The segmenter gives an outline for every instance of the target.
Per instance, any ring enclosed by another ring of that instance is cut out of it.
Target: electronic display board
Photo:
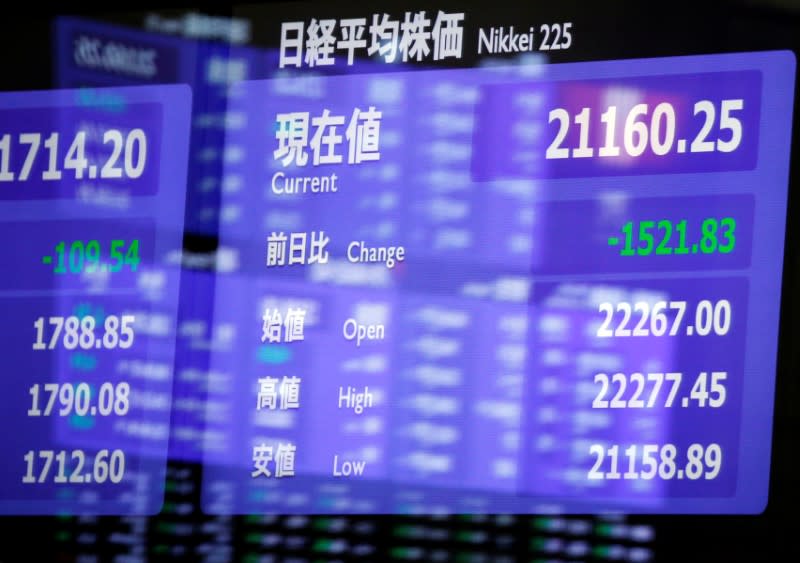
[[[8,269],[0,287],[3,313],[2,350],[7,362],[0,404],[5,429],[3,444],[4,463],[0,475],[0,511],[4,514],[156,514],[162,506],[168,443],[179,270],[165,261],[170,250],[180,247],[185,200],[187,140],[191,91],[183,85],[152,86],[0,93],[0,208],[3,262]]]
[[[224,146],[243,153],[234,170],[249,201],[241,222],[220,230],[220,245],[233,252],[240,269],[216,278],[213,317],[228,338],[210,353],[210,367],[220,378],[206,416],[217,437],[204,448],[204,510],[219,514],[276,513],[541,512],[758,513],[766,506],[777,347],[795,61],[789,51],[601,62],[399,72],[388,75],[297,76],[235,84],[230,109],[250,116],[245,125],[227,130]]]
[[[790,0],[732,0],[727,7],[624,2],[492,3],[414,0],[371,5],[291,2],[124,8],[125,0],[111,7],[51,7],[39,17],[4,19],[4,71],[0,76],[0,224],[5,269],[0,279],[6,378],[0,388],[4,428],[0,499],[7,559],[21,545],[26,559],[259,561],[382,560],[455,561],[676,560],[735,560],[749,549],[766,560],[790,559],[796,414],[797,219],[795,155],[797,11]]]

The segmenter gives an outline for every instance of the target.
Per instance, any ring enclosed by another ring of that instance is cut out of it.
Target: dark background
[[[313,549],[320,541],[345,538],[354,546],[363,533],[378,550],[360,561],[401,559],[403,546],[418,545],[424,550],[417,560],[430,561],[437,550],[448,555],[447,561],[535,561],[548,559],[533,543],[541,520],[522,515],[506,526],[491,518],[455,517],[440,519],[401,517],[347,517],[331,529],[331,518],[310,518],[300,526],[286,517],[256,522],[245,517],[217,518],[203,516],[198,508],[201,470],[197,465],[171,464],[170,474],[179,482],[195,484],[183,487],[180,500],[195,504],[186,514],[168,513],[141,519],[103,517],[94,519],[0,517],[0,561],[106,561],[125,550],[120,545],[121,534],[131,534],[139,545],[137,560],[201,560],[206,543],[226,545],[219,560],[254,560],[243,552],[272,554],[272,561],[291,561],[284,548],[254,547],[252,533],[305,537],[306,561],[347,560],[356,556],[346,552],[333,557]],[[467,13],[466,28],[532,22],[573,21],[573,47],[567,51],[551,52],[551,63],[782,49],[800,52],[800,2],[789,0],[711,2],[623,1],[554,1],[522,2],[395,2],[388,6],[356,6],[319,2],[314,8],[314,17],[360,15],[380,11],[457,8]],[[800,542],[796,537],[799,512],[797,436],[798,426],[797,327],[798,231],[798,112],[795,106],[792,151],[769,504],[765,512],[757,516],[644,516],[627,518],[627,522],[653,525],[656,537],[648,545],[658,561],[798,561]],[[51,28],[55,16],[72,14],[141,27],[147,11],[177,14],[188,11],[225,16],[252,17],[253,45],[278,47],[280,23],[305,12],[302,5],[267,3],[246,7],[220,2],[164,2],[117,0],[98,7],[69,2],[61,6],[19,6],[27,12],[14,15],[7,11],[0,20],[0,91],[51,89],[54,61]],[[447,532],[409,542],[401,531],[413,524]],[[215,249],[214,238],[186,236],[185,247],[194,251]],[[474,33],[465,33],[464,58],[459,66],[474,65]],[[571,521],[591,521],[594,527],[589,539],[596,546],[604,542],[597,519],[570,517]],[[181,541],[192,547],[185,557],[171,552],[168,547]],[[490,539],[480,542],[463,539],[471,532]]]

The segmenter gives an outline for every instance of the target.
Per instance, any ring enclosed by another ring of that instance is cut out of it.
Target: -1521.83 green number
[[[670,220],[627,222],[621,227],[622,237],[609,237],[608,242],[609,246],[620,246],[619,252],[620,256],[676,255],[699,254],[728,254],[734,251],[736,240],[736,220],[731,217],[718,218],[707,218],[699,225],[692,225],[686,220],[675,222]]]

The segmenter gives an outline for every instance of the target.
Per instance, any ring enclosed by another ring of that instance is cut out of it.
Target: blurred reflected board
[[[240,157],[222,170],[222,182],[237,185],[238,222],[220,226],[220,245],[228,266],[215,280],[214,327],[203,450],[203,508],[208,513],[518,513],[626,511],[632,513],[757,513],[767,500],[795,61],[788,51],[657,59],[548,65],[535,57],[518,66],[331,76],[310,73],[231,85],[229,110],[248,118],[225,131],[225,151]]]
[[[0,476],[0,514],[134,515],[159,512],[163,499],[169,431],[179,272],[167,259],[182,243],[191,91],[184,85],[0,93],[0,235],[3,239],[0,299],[4,313],[1,348],[6,361],[0,404],[5,432],[2,440],[5,457]]]
[[[219,177],[224,160],[229,166],[237,161],[237,155],[222,152],[225,127],[233,127],[245,117],[227,111],[228,85],[232,82],[263,77],[267,57],[256,49],[158,34],[79,18],[62,17],[56,22],[55,71],[57,84],[62,88],[95,87],[180,83],[189,84],[193,90],[192,119],[188,140],[190,149],[185,220],[186,233],[210,236],[217,235],[218,223],[235,221],[237,217],[230,208],[220,207],[220,194],[224,191],[236,191],[236,185],[220,186]]]

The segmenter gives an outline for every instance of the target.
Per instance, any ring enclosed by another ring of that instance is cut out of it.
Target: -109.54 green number
[[[58,274],[77,274],[99,272],[119,272],[126,268],[135,272],[140,261],[138,238],[130,241],[120,240],[112,240],[105,250],[97,240],[81,241],[74,241],[68,244],[62,241],[55,246],[54,256],[44,256],[41,261],[46,264],[54,264],[53,273]]]

